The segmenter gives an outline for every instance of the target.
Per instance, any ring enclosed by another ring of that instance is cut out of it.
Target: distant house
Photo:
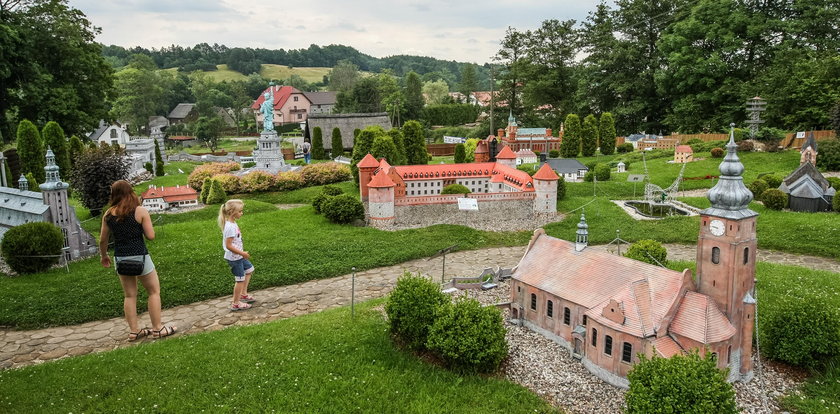
[[[304,133],[304,137],[311,142],[312,132],[315,127],[320,127],[322,131],[323,146],[325,150],[329,151],[333,148],[331,138],[333,129],[337,127],[340,130],[344,149],[349,150],[353,148],[354,142],[354,131],[357,129],[362,130],[369,126],[377,125],[386,130],[392,129],[392,125],[387,113],[383,112],[379,113],[357,113],[335,114],[312,114],[308,119]]]
[[[198,205],[198,198],[199,194],[189,186],[161,187],[150,185],[148,189],[141,195],[142,205],[150,211],[162,211],[174,207],[185,207]]]
[[[225,126],[230,127],[236,127],[236,122],[232,115],[234,110],[231,108],[214,107],[213,110],[216,116],[222,119]]]
[[[198,117],[198,113],[195,107],[197,105],[193,103],[180,103],[169,113],[168,118],[170,122],[170,125],[184,124],[194,122]]]
[[[263,121],[263,115],[260,111],[260,106],[266,99],[265,95],[269,93],[269,89],[273,88],[274,100],[274,117],[273,121],[275,125],[280,125],[305,122],[311,107],[311,103],[304,93],[291,86],[270,85],[254,102],[251,106],[258,125],[262,125]]]
[[[99,143],[105,143],[109,145],[118,144],[124,147],[131,138],[126,129],[127,125],[118,121],[113,123],[107,123],[103,120],[100,120],[99,127],[93,132],[88,135],[89,140]]]
[[[534,152],[528,149],[523,149],[516,152],[516,165],[535,163],[538,161],[537,156]]]
[[[525,149],[547,153],[551,150],[559,150],[561,142],[561,138],[553,136],[552,128],[520,128],[512,114],[508,117],[508,124],[506,128],[497,130],[497,138],[514,151]]]
[[[469,103],[480,106],[485,107],[491,105],[491,92],[487,91],[477,91],[470,94]]]
[[[336,102],[337,93],[333,91],[327,92],[305,92],[303,93],[310,102],[310,114],[330,114],[333,112]]]
[[[693,149],[688,145],[679,145],[675,148],[674,163],[687,163],[693,161]]]
[[[170,125],[170,120],[163,116],[150,116],[148,122],[148,129],[150,133],[154,133],[155,131],[160,132],[165,131]]]
[[[549,165],[559,176],[563,177],[566,182],[581,182],[589,169],[579,161],[575,159],[568,159],[564,158],[562,159],[549,159],[544,163]]]
[[[661,136],[651,135],[638,141],[636,147],[640,150],[665,149],[674,149],[679,144],[679,140],[671,138],[665,138]]]

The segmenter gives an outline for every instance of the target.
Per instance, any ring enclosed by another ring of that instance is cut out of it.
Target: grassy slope
[[[22,369],[0,371],[0,407],[6,413],[57,412],[119,412],[147,410],[154,412],[242,411],[247,412],[402,412],[408,413],[455,412],[513,413],[554,412],[546,403],[525,388],[501,379],[476,376],[462,376],[428,364],[410,354],[394,349],[381,313],[370,308],[382,300],[356,306],[356,320],[351,322],[349,308],[343,308],[265,324],[174,338],[115,351],[62,360]]]
[[[263,64],[260,73],[261,76],[267,79],[287,79],[293,75],[298,75],[309,83],[321,82],[324,76],[328,74],[331,68],[319,67],[298,67],[290,68],[284,65],[268,64]],[[228,81],[244,81],[246,76],[238,72],[229,69],[226,64],[217,65],[218,70],[214,71],[205,72],[210,78],[217,82]]]

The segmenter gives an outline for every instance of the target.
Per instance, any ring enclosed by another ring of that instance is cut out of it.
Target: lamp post
[[[354,313],[355,291],[355,278],[356,268],[352,266],[351,271],[352,269],[351,286],[351,319],[354,319]]]

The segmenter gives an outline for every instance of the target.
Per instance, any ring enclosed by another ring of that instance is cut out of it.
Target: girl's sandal
[[[128,340],[131,342],[136,341],[145,337],[152,335],[152,330],[151,330],[147,328],[142,328],[144,329],[141,329],[137,332],[130,332],[129,335]]]
[[[153,338],[156,339],[160,339],[174,334],[177,332],[177,328],[172,326],[165,326],[158,330],[152,330]]]

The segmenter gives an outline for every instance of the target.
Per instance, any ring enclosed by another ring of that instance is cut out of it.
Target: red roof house
[[[305,122],[311,106],[311,102],[304,93],[291,86],[287,86],[271,85],[260,94],[251,106],[254,111],[258,125],[262,124],[263,120],[263,116],[260,110],[260,105],[266,100],[266,96],[273,88],[274,100],[274,125]]]
[[[198,205],[198,200],[199,194],[189,186],[183,186],[177,185],[174,187],[161,187],[151,186],[141,194],[142,205],[151,211],[159,211],[166,210],[173,207],[181,207],[194,206]]]

